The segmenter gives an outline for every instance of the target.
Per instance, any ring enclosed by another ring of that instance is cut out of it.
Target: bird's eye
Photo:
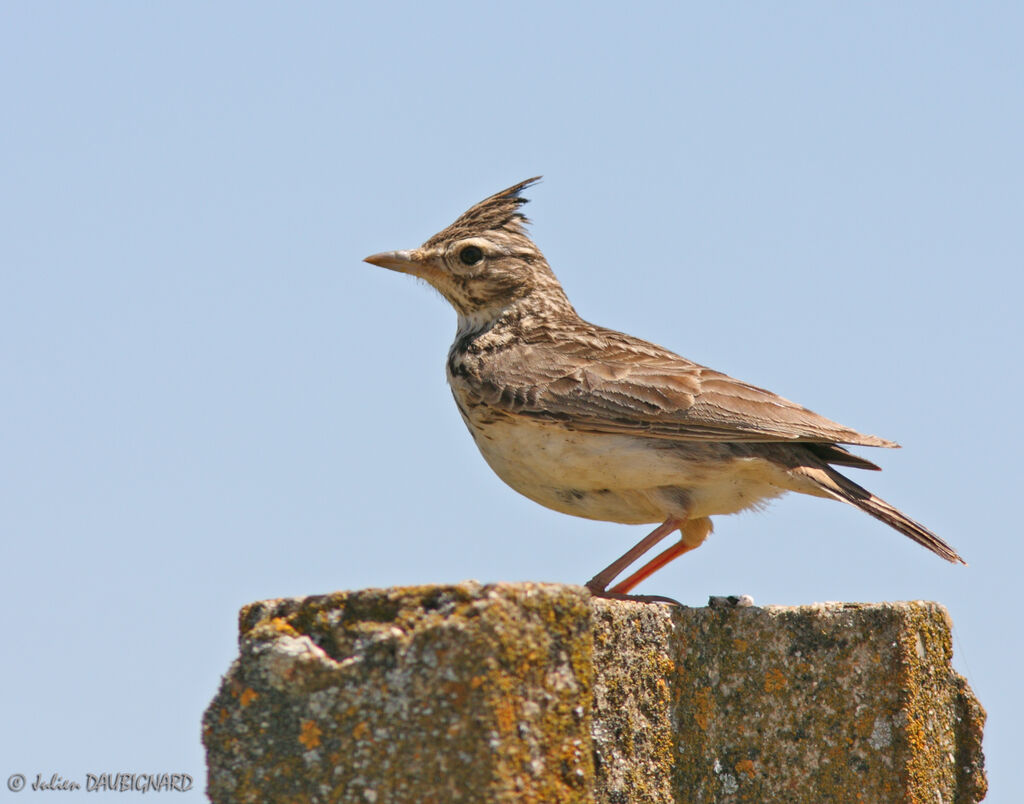
[[[470,245],[462,249],[459,253],[459,258],[462,263],[468,266],[474,265],[480,262],[483,258],[483,252],[479,247]]]

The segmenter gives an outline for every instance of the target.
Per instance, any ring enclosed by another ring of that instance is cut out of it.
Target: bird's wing
[[[552,421],[577,431],[628,434],[679,441],[801,442],[896,447],[896,443],[849,429],[777,395],[699,365],[662,348],[624,334],[589,325],[569,338],[561,337],[527,343],[489,356],[472,381],[472,394],[484,404],[505,414]],[[850,455],[860,465],[869,463]]]

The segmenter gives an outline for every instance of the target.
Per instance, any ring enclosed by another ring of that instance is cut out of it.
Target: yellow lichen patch
[[[470,687],[475,690],[482,686],[486,681],[486,676],[482,675],[478,675],[473,677],[470,681]]]
[[[748,649],[749,645],[748,641],[744,639],[739,638],[735,638],[733,641],[733,648],[735,652],[744,652]]]
[[[744,774],[749,778],[753,778],[755,775],[755,767],[753,761],[748,759],[744,759],[737,762],[734,767],[738,774]]]
[[[712,692],[710,688],[705,687],[697,691],[694,697],[695,710],[694,715],[694,719],[700,728],[706,732],[710,725],[714,704]]]
[[[787,685],[787,680],[785,674],[777,668],[772,668],[765,672],[764,685],[765,692],[772,694],[779,692],[785,689]]]
[[[240,705],[244,708],[248,706],[253,701],[258,698],[258,694],[251,688],[247,687],[242,692],[239,698]]]
[[[318,725],[314,721],[301,720],[299,740],[308,751],[319,746],[322,732]]]
[[[352,736],[357,740],[362,738],[367,733],[369,726],[367,721],[362,721],[355,726],[352,731]]]

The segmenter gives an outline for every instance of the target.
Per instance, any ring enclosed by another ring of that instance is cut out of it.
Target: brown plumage
[[[677,555],[699,545],[712,529],[708,516],[745,510],[790,490],[845,501],[876,517],[949,561],[964,563],[955,550],[932,532],[834,470],[832,464],[875,470],[879,467],[839,445],[895,447],[893,442],[852,430],[774,394],[692,362],[654,344],[586,322],[577,315],[541,252],[526,235],[522,191],[538,179],[529,179],[480,202],[417,249],[373,255],[366,262],[421,277],[439,290],[458,312],[458,330],[447,360],[447,374],[457,405],[484,458],[506,483],[542,505],[577,516],[628,523],[663,522],[652,534],[587,584],[594,594],[620,596]],[[610,580],[674,529],[682,540],[608,592]]]

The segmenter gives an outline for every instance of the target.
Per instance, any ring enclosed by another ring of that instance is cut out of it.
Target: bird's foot
[[[607,599],[628,601],[644,603],[663,603],[678,606],[682,608],[685,607],[681,602],[669,597],[658,595],[644,595],[614,592],[603,589],[592,588],[588,583],[587,588],[592,597]]]

